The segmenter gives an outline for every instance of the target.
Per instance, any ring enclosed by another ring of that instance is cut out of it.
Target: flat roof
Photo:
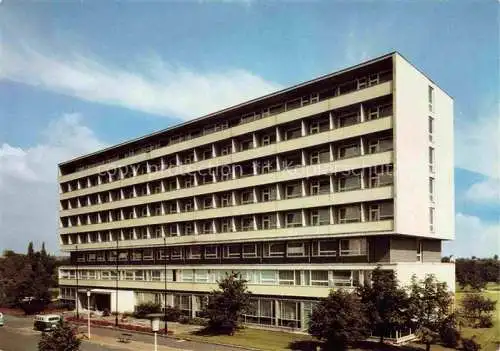
[[[119,143],[97,151],[76,157],[67,161],[59,162],[59,166],[67,165],[74,162],[78,161],[110,151],[157,135],[180,128],[185,127],[200,121],[211,118],[223,113],[227,113],[252,104],[263,101],[270,98],[275,97],[305,86],[316,83],[359,68],[387,59],[395,54],[399,55],[409,62],[409,61],[396,51],[394,51],[389,53],[340,70],[335,72],[324,75],[318,77],[269,94],[234,105],[224,109],[171,126],[142,136]]]

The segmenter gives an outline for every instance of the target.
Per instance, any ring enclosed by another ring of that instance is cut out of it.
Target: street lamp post
[[[91,291],[89,290],[87,290],[87,299],[88,317],[87,323],[88,331],[88,339],[92,338],[91,337],[90,328],[90,313],[91,315],[90,306],[90,301]]]

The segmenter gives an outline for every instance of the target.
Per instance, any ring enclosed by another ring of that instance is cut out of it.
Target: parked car
[[[0,311],[0,326],[3,326],[4,324],[4,316]]]
[[[34,319],[34,329],[41,331],[49,331],[55,329],[59,323],[62,319],[63,318],[59,315],[55,314],[49,314],[45,315],[36,315]]]

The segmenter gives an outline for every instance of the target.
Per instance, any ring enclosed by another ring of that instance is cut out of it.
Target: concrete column
[[[252,133],[253,148],[257,148],[258,146],[258,141],[256,133]]]
[[[335,129],[335,121],[334,116],[332,112],[329,112],[329,129],[331,130]]]
[[[237,146],[236,141],[233,137],[231,140],[231,149],[232,149],[231,153],[236,153],[237,151]]]
[[[365,155],[364,140],[364,138],[362,137],[360,137],[360,155]]]
[[[280,129],[277,125],[276,128],[276,141],[277,143],[281,142],[281,138]]]
[[[301,153],[301,162],[302,166],[306,166],[307,165],[307,161],[305,149],[304,151],[302,148]]]
[[[361,102],[360,107],[360,123],[363,123],[365,120],[365,116],[363,104]]]
[[[274,300],[275,308],[275,326],[279,326],[278,318],[279,320],[281,314],[279,300],[275,299],[277,300]]]
[[[305,121],[303,120],[301,120],[301,136],[306,136],[307,134],[307,126]]]

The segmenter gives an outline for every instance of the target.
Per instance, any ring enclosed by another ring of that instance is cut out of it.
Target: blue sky
[[[76,1],[32,3],[3,0],[0,4],[0,247],[24,250],[27,240],[46,241],[51,250],[57,251],[57,202],[56,165],[59,161],[162,128],[359,62],[389,52],[397,50],[429,76],[455,99],[456,229],[457,241],[445,244],[445,252],[461,256],[485,256],[500,252],[500,197],[499,168],[498,3],[494,1],[412,2],[341,2],[327,1],[268,2],[250,1],[134,2]]]

